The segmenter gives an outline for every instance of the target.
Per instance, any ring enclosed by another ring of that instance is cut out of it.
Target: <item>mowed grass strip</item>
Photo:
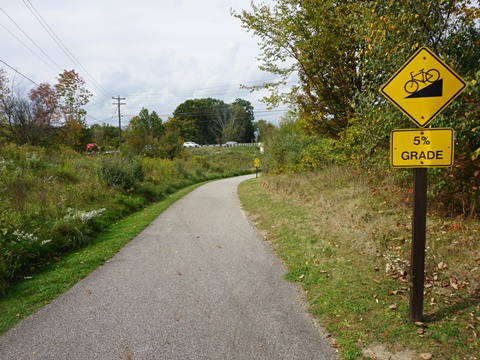
[[[457,226],[465,230],[449,234],[446,222],[429,215],[427,254],[427,262],[434,264],[442,260],[459,269],[466,268],[474,271],[467,282],[458,281],[462,272],[430,266],[427,270],[427,279],[436,276],[437,280],[425,284],[425,323],[413,325],[408,319],[409,305],[408,268],[411,232],[411,211],[409,202],[389,184],[373,184],[368,178],[343,168],[330,168],[316,174],[267,176],[242,183],[239,192],[245,210],[286,265],[285,279],[302,285],[311,312],[334,338],[334,345],[343,359],[381,358],[416,359],[426,358],[441,359],[478,359],[480,352],[477,334],[480,330],[480,309],[475,264],[476,254],[470,249],[468,257],[440,248],[444,240],[438,237],[454,236],[467,239],[476,234],[479,222],[465,221]],[[446,285],[453,277],[459,283]]]
[[[30,277],[8,288],[5,294],[0,295],[0,334],[2,334],[26,317],[52,301],[106,262],[116,254],[120,249],[137,235],[173,203],[202,184],[196,184],[168,196],[165,200],[151,205],[142,210],[119,221],[97,237],[87,246],[61,258],[40,269]]]

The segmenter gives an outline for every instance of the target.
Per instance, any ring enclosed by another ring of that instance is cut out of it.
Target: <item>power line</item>
[[[11,21],[32,43],[58,68],[59,68],[61,72],[62,68],[45,52],[29,35],[12,19],[3,9],[0,9]]]
[[[0,24],[4,29],[8,32],[19,42],[31,52],[40,60],[46,65],[51,68],[55,73],[57,71],[49,64],[43,59],[27,45],[22,41],[14,34],[9,30],[2,24]]]
[[[238,93],[243,93],[245,91],[249,91],[245,89],[241,89],[242,84],[229,84],[231,85],[223,85],[205,88],[197,89],[184,90],[171,93],[171,94],[167,93],[133,94],[127,96],[132,97],[145,97],[168,96],[181,96],[185,94],[189,94],[193,92],[203,92],[209,90],[217,90],[219,91],[224,88],[228,89],[229,88],[235,88],[242,91],[238,91]],[[272,82],[278,81],[278,79],[267,79],[263,80],[259,80],[242,83],[245,84]],[[212,93],[213,95],[217,93]]]
[[[2,60],[0,60],[0,62],[1,62],[14,71],[18,74],[20,75],[29,81],[37,86],[41,86],[23,74],[18,71],[14,68]]]
[[[62,51],[74,64],[82,69],[86,76],[93,84],[98,90],[108,97],[112,96],[93,78],[93,77],[82,65],[78,60],[73,54],[61,40],[54,31],[48,24],[31,2],[28,0],[27,1],[23,0],[25,5],[34,16],[40,24],[59,47]]]

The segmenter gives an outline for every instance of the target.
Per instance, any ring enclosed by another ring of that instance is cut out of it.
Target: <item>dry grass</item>
[[[480,349],[477,334],[480,329],[480,304],[479,269],[480,265],[479,222],[474,220],[446,219],[430,213],[427,220],[427,237],[425,303],[425,326],[421,329],[408,321],[408,277],[411,236],[411,204],[409,192],[397,188],[391,183],[383,182],[345,168],[329,168],[322,172],[300,175],[265,176],[258,181],[248,182],[241,187],[241,196],[246,209],[273,243],[277,252],[288,268],[286,279],[300,282],[305,289],[312,313],[320,319],[337,340],[344,358],[356,359],[376,344],[384,344],[390,355],[408,350],[417,354],[430,353],[437,359],[476,359]]]

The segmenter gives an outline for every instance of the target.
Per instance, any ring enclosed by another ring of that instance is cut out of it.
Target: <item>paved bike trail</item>
[[[50,304],[28,318],[0,338],[0,360],[39,359],[175,359],[308,359],[335,360],[335,354],[303,307],[299,287],[283,280],[284,267],[244,216],[237,195],[237,187],[247,176],[212,182],[200,187],[175,203],[107,263]]]

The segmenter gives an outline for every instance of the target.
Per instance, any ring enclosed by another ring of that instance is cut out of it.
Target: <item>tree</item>
[[[213,110],[213,114],[210,127],[213,135],[214,135],[218,142],[224,143],[228,141],[237,141],[242,129],[238,128],[238,124],[237,117],[241,117],[245,115],[241,107],[234,108],[224,103],[222,103]]]
[[[183,137],[183,139],[196,142],[200,144],[211,144],[215,142],[217,136],[212,130],[212,119],[217,115],[218,111],[224,104],[224,102],[220,100],[211,98],[204,98],[202,99],[198,99],[188,100],[178,106],[173,113],[174,117],[181,121],[186,121],[190,123],[193,121],[196,129],[195,133],[189,133],[189,137]]]
[[[12,95],[8,85],[8,80],[6,75],[1,69],[0,74],[0,136],[9,141],[19,144],[26,144],[37,145],[46,144],[47,137],[52,131],[49,123],[45,122],[46,114],[41,113],[36,105],[41,102],[31,101],[27,98],[23,98],[20,94]]]
[[[165,132],[165,128],[162,120],[155,111],[151,113],[143,107],[138,116],[134,116],[130,121],[126,134],[127,142],[139,152],[157,147],[161,138]]]
[[[38,145],[39,141],[39,131],[29,102],[25,99],[18,97],[12,97],[5,101],[3,105],[4,121],[3,136],[8,140],[18,144],[25,144]]]
[[[265,120],[262,119],[255,122],[254,125],[256,129],[257,137],[257,142],[264,142],[273,131],[274,131],[275,127],[274,125],[270,123]]]
[[[184,128],[189,129],[187,138],[184,130],[180,131],[180,136],[185,140],[195,141],[202,144],[211,144],[219,142],[232,141],[250,142],[254,136],[254,130],[253,123],[254,117],[253,108],[250,102],[242,99],[237,99],[231,104],[227,104],[221,100],[209,98],[201,99],[188,100],[178,106],[174,112],[175,123],[178,124],[184,123]],[[178,129],[182,128],[177,126]]]
[[[93,95],[85,88],[85,81],[73,70],[68,71],[66,70],[57,78],[58,82],[55,86],[55,89],[58,96],[59,105],[65,122],[62,131],[62,139],[64,143],[72,145],[78,145],[81,131],[85,124],[86,111],[82,108],[89,102],[89,98]]]
[[[7,114],[11,105],[12,100],[11,99],[11,93],[6,72],[2,69],[0,69],[0,136],[6,138],[9,132],[8,127],[8,121]]]
[[[45,124],[46,126],[50,126],[55,125],[59,122],[61,115],[60,116],[58,97],[54,88],[50,84],[46,83],[41,83],[38,87],[31,90],[29,94],[29,98],[33,103],[33,112],[35,117],[38,124]]]
[[[251,88],[252,90],[267,89],[271,91],[271,95],[263,99],[271,106],[275,106],[282,102],[289,104],[297,109],[299,115],[308,125],[307,130],[314,133],[326,133],[335,137],[348,126],[350,119],[355,115],[351,100],[362,85],[362,78],[358,71],[356,56],[362,44],[355,30],[358,12],[365,7],[362,1],[314,0],[307,1],[295,0],[279,0],[274,6],[262,5],[256,6],[252,4],[252,12],[243,11],[239,14],[232,13],[242,22],[242,26],[262,40],[261,69],[280,77],[279,81]],[[279,93],[279,86],[285,84],[293,73],[299,77],[299,84],[287,93]]]
[[[239,108],[238,114],[237,118],[243,130],[242,136],[239,136],[238,141],[241,142],[248,143],[254,141],[255,133],[255,128],[254,123],[255,119],[254,112],[254,108],[249,101],[243,99],[237,98],[230,106],[234,108]]]
[[[171,138],[175,137],[176,139],[180,139],[184,141],[194,141],[199,142],[197,138],[199,132],[197,124],[195,119],[185,117],[173,116],[175,117],[168,118],[165,125],[166,134]]]
[[[58,98],[55,90],[49,83],[41,83],[38,87],[31,90],[29,94],[29,98],[32,103],[32,108],[33,116],[35,119],[35,123],[39,133],[43,134],[43,142],[51,144],[53,135],[55,134],[55,126],[59,124],[61,116],[58,102]]]
[[[118,148],[118,127],[113,126],[108,124],[92,124],[89,129],[89,142],[96,143],[99,145],[102,150],[110,149],[114,149]]]
[[[456,164],[452,169],[435,171],[439,178],[437,188],[449,194],[442,203],[456,204],[457,209],[474,209],[480,194],[480,159],[480,139],[477,134],[480,127],[480,73],[477,68],[480,61],[480,8],[476,0],[279,0],[273,6],[252,4],[252,10],[233,14],[242,22],[242,26],[260,38],[262,69],[280,77],[278,82],[264,84],[251,89],[270,89],[272,94],[264,100],[272,107],[282,101],[296,107],[300,127],[305,133],[327,135],[339,140],[334,149],[343,153],[338,156],[368,166],[374,166],[377,161],[387,168],[390,133],[394,128],[412,128],[412,123],[379,93],[379,88],[422,46],[427,46],[455,70],[468,83],[465,92],[432,121],[434,127],[453,127],[456,132]],[[299,78],[298,85],[286,94],[279,93],[279,85],[284,84],[293,73]]]

